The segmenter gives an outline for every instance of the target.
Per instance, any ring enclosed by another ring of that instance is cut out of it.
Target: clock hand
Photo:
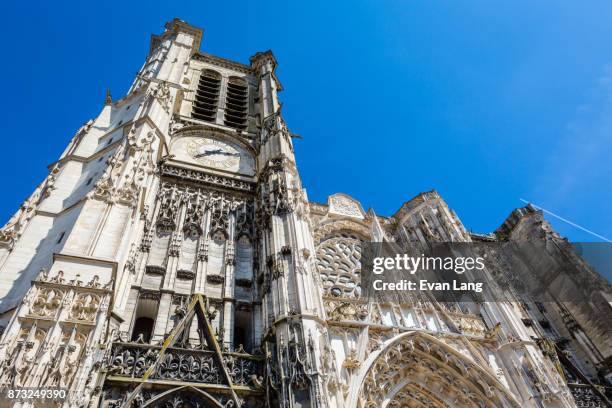
[[[201,153],[195,155],[194,157],[196,158],[203,157],[203,156],[216,154],[230,156],[238,156],[241,154],[237,153],[227,152],[220,149],[215,149],[217,150],[208,150]]]
[[[198,154],[197,153],[194,157],[198,158],[201,157],[214,154],[221,154],[224,152],[220,149],[215,149],[217,150],[207,150]]]

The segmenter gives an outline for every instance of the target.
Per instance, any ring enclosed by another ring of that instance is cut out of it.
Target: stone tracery
[[[42,317],[53,317],[58,311],[65,294],[63,291],[53,288],[42,287],[38,291],[30,309],[31,314]]]
[[[361,245],[360,241],[355,235],[344,234],[329,238],[320,243],[317,249],[317,265],[319,274],[325,294],[335,297],[359,298],[361,294],[360,280],[361,260]]]
[[[519,407],[518,403],[504,388],[494,376],[442,342],[431,336],[420,332],[409,332],[387,341],[381,350],[369,358],[361,373],[363,379],[358,395],[352,389],[353,397],[358,398],[362,407],[421,407],[472,406],[481,408],[490,407]]]
[[[79,293],[76,297],[73,303],[70,313],[70,317],[77,320],[93,321],[98,310],[100,305],[100,296],[92,293]]]

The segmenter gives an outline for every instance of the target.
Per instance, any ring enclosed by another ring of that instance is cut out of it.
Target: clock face
[[[237,147],[223,141],[215,139],[197,139],[187,143],[187,150],[189,155],[198,162],[208,167],[229,171],[239,166],[241,158],[241,152]]]
[[[189,135],[184,137],[180,137],[172,142],[170,150],[176,161],[188,163],[231,173],[252,176],[255,174],[255,158],[249,149],[236,142],[211,134],[205,136],[198,132],[196,136]]]

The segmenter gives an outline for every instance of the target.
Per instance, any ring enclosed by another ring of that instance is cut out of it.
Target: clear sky
[[[164,23],[176,16],[204,29],[203,51],[244,62],[257,51],[272,49],[279,62],[278,75],[286,90],[280,94],[289,128],[304,137],[295,143],[299,168],[311,200],[322,201],[335,192],[345,192],[382,215],[390,215],[419,192],[437,189],[470,230],[490,233],[525,199],[612,240],[612,187],[612,3],[608,1],[427,1],[295,1],[289,2],[151,1],[143,2],[12,2],[4,5],[2,62],[0,69],[3,86],[1,133],[4,145],[0,218],[6,220],[46,175],[46,165],[55,161],[80,125],[100,112],[107,86],[115,98],[123,96],[147,54],[150,34],[162,32]],[[549,217],[559,232],[575,241],[598,241],[596,237]]]

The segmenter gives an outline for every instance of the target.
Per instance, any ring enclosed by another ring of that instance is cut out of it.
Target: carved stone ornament
[[[169,125],[169,132],[171,135],[179,131],[185,127],[189,125],[189,123],[182,120],[177,117],[173,117],[170,122]]]
[[[364,219],[364,215],[360,205],[358,202],[350,197],[343,194],[336,194],[329,197],[328,205],[329,207],[329,213],[335,214],[343,216],[361,219]]]
[[[17,237],[17,234],[15,230],[10,228],[3,228],[1,229],[0,230],[0,247],[4,247],[10,249],[12,249],[15,241]]]
[[[320,278],[326,295],[334,297],[359,298],[361,295],[360,276],[361,266],[361,243],[356,237],[346,234],[341,235],[329,238],[324,241],[318,246],[316,256],[316,262]]]
[[[432,336],[419,332],[410,332],[398,336],[379,351],[376,359],[367,370],[359,395],[363,399],[365,407],[377,407],[381,401],[390,401],[389,406],[398,407],[409,406],[446,407],[451,402],[457,406],[492,407],[511,407],[516,408],[520,406],[516,400],[499,382],[493,374],[470,359]]]
[[[15,242],[20,237],[23,230],[34,214],[40,198],[40,192],[42,188],[40,185],[30,197],[9,220],[4,227],[0,228],[0,247],[4,247],[10,250],[12,249]]]
[[[138,187],[134,181],[125,184],[117,191],[117,201],[131,206],[135,206],[138,198],[139,191]]]
[[[30,308],[30,314],[41,317],[54,317],[61,306],[65,293],[65,292],[54,288],[46,287],[40,287],[38,290]]]
[[[114,192],[114,183],[111,177],[110,172],[102,176],[96,183],[93,192],[93,197],[106,201],[110,201]]]
[[[164,176],[173,177],[181,180],[198,182],[216,186],[245,191],[255,191],[255,184],[246,181],[238,180],[233,178],[215,175],[195,170],[184,169],[166,164],[161,165],[161,174]]]
[[[351,349],[345,359],[342,365],[342,367],[350,371],[357,369],[359,369],[361,365],[361,363],[358,357],[357,358],[357,353],[355,349]]]
[[[195,272],[194,272],[190,270],[181,269],[177,270],[177,278],[181,279],[190,280],[194,279],[195,277]]]
[[[90,293],[81,293],[76,296],[71,307],[70,316],[72,319],[93,322],[100,305],[101,300],[99,295],[94,294]]]
[[[153,91],[153,95],[160,104],[164,110],[164,111],[168,112],[170,111],[171,103],[172,99],[168,82],[162,80]]]
[[[360,303],[327,299],[325,302],[325,307],[328,318],[333,321],[365,321],[368,315],[367,304],[364,303]]]
[[[211,274],[207,275],[207,280],[208,282],[216,284],[220,284],[224,282],[225,278],[223,276],[216,274]]]

